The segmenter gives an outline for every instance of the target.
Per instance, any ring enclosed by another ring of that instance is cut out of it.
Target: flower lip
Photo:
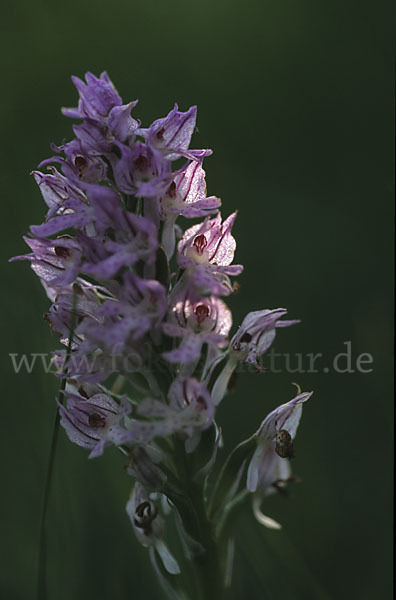
[[[57,256],[62,259],[67,259],[70,255],[70,251],[68,248],[60,246],[55,246],[54,249],[56,256]]]
[[[135,510],[135,514],[134,523],[137,528],[143,529],[143,533],[146,535],[150,535],[151,531],[151,526],[158,513],[158,509],[155,504],[147,500],[145,500],[137,506]]]
[[[80,172],[84,170],[86,167],[88,163],[86,158],[84,156],[78,155],[74,158],[74,164],[76,167]]]
[[[176,182],[172,181],[167,191],[167,193],[171,198],[175,198],[177,194]]]
[[[197,253],[202,255],[208,243],[206,238],[203,234],[199,234],[194,240],[193,244],[197,252]]]
[[[88,417],[88,423],[91,427],[98,428],[104,428],[106,425],[106,421],[105,417],[99,414],[94,412],[95,413],[91,413]]]
[[[199,304],[195,307],[194,312],[197,318],[198,323],[200,324],[209,316],[210,312],[210,310],[208,306],[204,304]]]

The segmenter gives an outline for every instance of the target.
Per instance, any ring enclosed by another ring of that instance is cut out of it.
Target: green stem
[[[55,417],[46,474],[42,508],[40,520],[38,561],[37,584],[37,600],[46,600],[47,596],[47,535],[46,528],[47,516],[52,480],[54,463],[58,438],[60,419],[58,407],[57,406]],[[74,291],[73,296],[69,330],[69,338],[65,360],[63,367],[65,371],[69,361],[72,347],[72,343],[76,321],[76,313],[77,295]],[[64,373],[59,392],[58,402],[63,404],[63,394],[66,384],[66,373]]]
[[[59,429],[59,412],[57,408],[54,422],[48,462],[44,488],[44,492],[41,515],[40,522],[39,545],[38,570],[37,585],[37,600],[45,600],[47,597],[47,544],[46,525],[47,515],[52,479],[53,469]]]
[[[202,551],[193,553],[192,563],[194,568],[198,585],[196,598],[200,600],[222,600],[224,596],[224,586],[223,567],[218,545],[215,536],[215,529],[214,524],[208,517],[204,493],[204,482],[198,483],[192,479],[194,472],[190,464],[190,456],[186,455],[183,443],[177,452],[179,481],[183,490],[183,496],[175,496],[171,498],[177,508],[182,521],[185,532],[202,547]]]
[[[199,577],[201,590],[201,596],[202,600],[221,600],[224,596],[223,571],[220,559],[218,546],[214,537],[214,533],[212,524],[208,519],[203,499],[202,488],[193,492],[192,500],[196,510],[201,531],[201,544],[206,549],[204,553],[196,556],[194,560],[194,564]]]

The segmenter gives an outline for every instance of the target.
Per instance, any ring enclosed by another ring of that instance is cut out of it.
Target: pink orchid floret
[[[178,264],[189,272],[189,276],[197,287],[204,291],[220,295],[227,295],[234,290],[228,276],[238,276],[243,270],[242,265],[232,265],[236,246],[235,238],[230,233],[237,214],[235,211],[223,223],[220,213],[211,220],[208,216],[202,224],[195,225],[187,230],[178,244]]]
[[[270,528],[280,528],[279,524],[261,513],[260,508],[262,498],[277,491],[281,491],[291,479],[291,473],[289,459],[294,457],[295,453],[293,443],[301,417],[303,404],[312,396],[312,392],[307,393],[300,393],[290,401],[278,407],[265,418],[256,434],[257,438],[257,448],[249,464],[247,475],[247,489],[255,494],[253,503],[255,515],[259,522]]]
[[[177,349],[164,353],[164,357],[171,362],[179,362],[190,363],[199,358],[203,344],[220,348],[226,347],[228,342],[228,336],[232,323],[232,317],[230,311],[223,301],[215,296],[194,299],[188,297],[177,299],[171,309],[168,319],[162,326],[164,332],[171,337],[181,338],[181,342]]]

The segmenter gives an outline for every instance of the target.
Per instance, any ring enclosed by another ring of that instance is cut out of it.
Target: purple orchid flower
[[[51,163],[56,162],[60,164],[63,172],[66,177],[66,182],[74,181],[76,186],[79,187],[80,182],[85,182],[95,184],[107,179],[107,168],[106,164],[99,156],[88,153],[83,147],[80,140],[76,138],[69,142],[58,146],[52,143],[51,147],[56,153],[65,153],[65,158],[59,157],[53,157],[40,163],[40,168]]]
[[[133,150],[128,146],[121,144],[117,144],[121,157],[113,155],[111,159],[115,180],[117,185],[121,191],[129,195],[133,194],[137,197],[152,198],[162,195],[170,184],[172,175],[169,161],[165,160],[159,151],[137,141]]]
[[[191,377],[178,377],[172,384],[169,390],[168,395],[170,406],[182,412],[185,421],[185,425],[182,431],[177,431],[188,437],[185,443],[186,452],[189,453],[193,452],[198,444],[202,431],[208,428],[214,421],[215,409],[213,401],[207,389],[204,384]]]
[[[29,260],[33,270],[39,277],[50,299],[53,301],[56,295],[63,287],[67,286],[77,278],[81,264],[81,248],[76,240],[67,236],[63,236],[59,237],[55,240],[48,240],[44,238],[29,238],[24,236],[24,240],[33,252],[29,254],[14,257],[9,261],[25,260]]]
[[[200,162],[192,161],[177,173],[165,194],[161,199],[161,215],[164,220],[170,215],[182,216],[189,218],[203,217],[213,212],[217,211],[221,203],[220,199],[214,196],[206,197],[206,191],[205,172]]]
[[[66,398],[66,406],[59,405],[61,419],[60,423],[64,428],[70,440],[78,445],[90,450],[90,458],[96,457],[102,454],[105,447],[113,444],[118,445],[124,430],[124,419],[130,412],[131,406],[126,397],[122,398],[119,404],[98,386],[80,386],[77,392],[73,383],[66,386],[65,394]]]
[[[279,524],[262,514],[260,510],[260,504],[263,497],[282,489],[290,479],[290,466],[288,460],[294,456],[293,443],[302,414],[302,404],[312,396],[312,392],[303,394],[299,389],[298,395],[288,402],[278,407],[265,418],[256,434],[258,446],[249,464],[247,476],[247,487],[249,491],[255,493],[254,509],[255,515],[259,522],[270,528],[280,528]]]
[[[83,381],[99,382],[105,379],[113,372],[124,373],[128,376],[141,368],[144,363],[146,353],[144,344],[136,339],[144,327],[148,328],[160,317],[152,310],[150,319],[144,314],[144,322],[135,312],[133,320],[128,313],[121,319],[122,308],[118,308],[119,312],[113,316],[108,314],[107,303],[117,306],[121,304],[105,287],[97,286],[78,278],[75,283],[57,294],[54,303],[45,317],[50,324],[53,332],[59,333],[61,343],[67,346],[69,342],[70,324],[72,320],[72,309],[76,313],[75,325],[73,333],[72,350],[69,362],[65,365],[66,351],[60,351],[56,353],[53,363],[60,377],[64,376],[65,366],[69,374]],[[156,282],[151,286],[143,287],[146,282],[142,281],[139,288],[134,291],[135,299],[142,303],[158,301],[158,309],[164,312],[166,308],[164,291],[159,289],[160,285]],[[144,298],[142,291],[150,290],[152,294],[150,298]]]
[[[121,349],[130,338],[139,340],[148,330],[157,330],[167,310],[167,301],[164,287],[158,282],[154,280],[145,280],[138,277],[133,272],[128,272],[123,275],[122,285],[120,285],[118,298],[110,298],[104,302],[97,314],[103,318],[102,323],[90,322],[86,332],[87,337],[98,339],[98,335],[106,341],[105,345],[109,348],[116,347]],[[103,329],[101,337],[98,331],[99,327]]]
[[[233,260],[236,246],[235,238],[231,235],[231,229],[237,214],[233,213],[222,223],[220,214],[211,220],[208,216],[202,224],[195,225],[187,230],[178,245],[178,264],[188,271],[189,276],[200,289],[219,295],[227,295],[233,291],[228,275],[235,276],[240,274],[244,268],[240,265],[231,265]]]
[[[78,108],[63,108],[62,111],[65,116],[75,119],[89,119],[93,121],[99,121],[108,124],[111,131],[116,138],[122,141],[128,137],[128,133],[132,132],[138,127],[139,123],[130,117],[130,111],[138,103],[136,101],[122,106],[122,101],[106,72],[102,73],[99,78],[88,72],[85,77],[86,83],[77,77],[72,77],[72,80],[78,90],[80,98]]]
[[[290,326],[300,322],[299,320],[288,320],[280,321],[279,319],[287,313],[287,309],[279,309],[256,311],[248,314],[243,321],[235,336],[232,338],[229,350],[229,357],[222,371],[219,375],[214,384],[212,391],[212,395],[215,405],[219,404],[227,391],[228,385],[231,378],[239,361],[254,365],[257,372],[261,372],[261,367],[259,359],[270,347],[275,337],[277,328]]]
[[[193,106],[185,113],[179,112],[177,104],[173,108],[166,117],[157,120],[147,129],[139,129],[138,134],[143,136],[147,141],[148,145],[160,150],[167,159],[172,161],[178,159],[182,155],[189,157],[187,152],[196,122],[197,107]]]
[[[30,227],[33,234],[39,237],[47,237],[69,228],[79,229],[86,232],[91,236],[105,231],[113,227],[114,223],[114,215],[120,213],[121,205],[118,194],[109,187],[98,185],[85,184],[88,188],[87,194],[83,195],[71,195],[63,199],[62,210],[57,211],[54,216],[47,220],[44,224]]]
[[[108,126],[110,133],[114,139],[122,143],[126,143],[134,139],[137,130],[140,124],[140,122],[131,117],[130,112],[136,105],[139,102],[136,100],[125,105],[119,106],[114,106],[109,113],[108,122]]]
[[[112,154],[114,140],[109,131],[107,126],[102,122],[87,118],[81,124],[73,126],[73,131],[80,143],[84,151],[95,156],[102,156],[107,157]]]
[[[260,370],[260,366],[258,360],[260,356],[266,352],[272,344],[275,337],[277,328],[286,327],[299,323],[299,320],[288,320],[280,321],[279,319],[287,313],[287,309],[279,308],[277,309],[256,311],[248,314],[244,319],[237,333],[234,337],[231,343],[231,354],[246,364],[254,364]]]
[[[80,96],[78,108],[63,108],[62,111],[65,116],[78,119],[90,118],[96,120],[100,120],[108,116],[112,108],[121,105],[122,101],[106,72],[102,73],[99,78],[95,77],[92,73],[87,72],[85,77],[86,83],[76,76],[72,76],[72,80],[78,91]]]
[[[205,172],[200,161],[191,161],[176,174],[172,182],[165,193],[160,200],[160,208],[161,218],[165,221],[162,236],[162,244],[169,259],[173,255],[175,244],[175,223],[178,216],[180,215],[187,218],[192,218],[206,216],[217,211],[221,204],[221,200],[215,196],[207,197],[206,193]]]
[[[206,343],[217,348],[227,347],[227,341],[232,322],[231,313],[225,303],[215,296],[206,297],[195,300],[186,296],[175,300],[169,316],[169,320],[161,325],[167,336],[183,338],[178,348],[164,353],[164,357],[171,362],[194,363],[200,356],[202,345]]]
[[[88,203],[87,198],[85,193],[66,177],[60,173],[53,167],[49,167],[51,174],[45,174],[39,171],[33,171],[34,178],[39,187],[44,200],[48,207],[47,221],[56,215],[60,216],[64,214],[73,214],[73,208],[75,211],[81,202],[84,205]]]
[[[111,279],[124,267],[130,267],[140,260],[144,260],[151,265],[155,260],[156,251],[158,246],[156,227],[149,219],[122,210],[117,207],[112,209],[109,205],[107,214],[103,212],[102,223],[107,217],[113,221],[113,239],[108,236],[93,240],[86,236],[81,237],[87,259],[82,266],[82,271],[101,280]],[[103,203],[103,211],[107,208]]]
[[[169,574],[174,575],[181,573],[178,563],[169,551],[163,540],[164,532],[164,521],[160,514],[157,506],[149,497],[144,487],[139,482],[135,484],[129,500],[126,506],[126,511],[129,517],[137,538],[143,546],[155,548],[162,561],[164,567]]]
[[[84,151],[96,155],[111,156],[113,150],[112,146],[115,141],[123,143],[133,140],[140,123],[130,116],[131,111],[137,103],[137,100],[124,105],[114,86],[106,73],[102,73],[99,79],[90,73],[86,73],[86,83],[76,77],[72,78],[80,96],[78,108],[65,108],[61,111],[67,116],[76,119],[83,119],[83,124],[72,127]]]
[[[99,315],[102,299],[111,295],[108,291],[106,295],[101,294],[105,289],[92,284],[80,278],[72,285],[58,289],[53,303],[45,317],[49,323],[52,331],[60,334],[60,339],[61,343],[67,346],[69,342],[70,326],[72,319],[72,312],[74,309],[76,317],[73,338],[72,350],[81,346],[85,339],[82,329],[85,321],[101,322],[102,318]]]
[[[104,71],[99,79],[90,73],[86,73],[86,83],[77,77],[71,77],[78,91],[80,96],[78,107],[70,109],[66,108],[62,109],[63,114],[74,119],[83,119],[92,126],[98,122],[109,131],[103,137],[111,140],[115,139],[121,142],[125,142],[133,137],[140,124],[130,116],[131,111],[136,105],[138,101],[131,102],[122,106],[122,101],[109,77]]]
[[[168,403],[151,398],[146,398],[138,405],[135,416],[127,421],[126,430],[120,439],[122,444],[133,448],[137,445],[148,450],[147,444],[160,437],[166,437],[175,434],[185,440],[186,453],[192,453],[199,441],[201,432],[208,428],[213,423],[214,413],[214,407],[209,392],[203,384],[190,377],[181,377],[174,380],[168,392]],[[153,482],[158,468],[150,465],[150,461],[143,456],[143,462],[147,461],[147,470],[142,463],[141,469],[152,474]]]

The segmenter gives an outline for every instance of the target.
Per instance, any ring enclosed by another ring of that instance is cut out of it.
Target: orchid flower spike
[[[72,77],[78,96],[77,107],[62,109],[64,116],[80,121],[74,126],[72,139],[50,147],[55,155],[44,160],[32,174],[46,206],[42,222],[31,226],[25,240],[29,251],[10,260],[26,260],[41,282],[50,304],[45,317],[61,346],[53,354],[51,367],[62,384],[56,406],[60,423],[70,441],[85,449],[90,458],[101,456],[111,446],[126,460],[124,474],[135,482],[126,509],[137,540],[147,548],[161,583],[171,598],[182,600],[190,596],[174,579],[189,559],[200,574],[199,598],[220,597],[232,571],[232,541],[225,526],[238,505],[251,494],[257,520],[270,527],[280,526],[260,511],[261,502],[270,492],[285,492],[286,483],[291,480],[289,461],[304,402],[312,395],[303,392],[268,415],[255,435],[235,446],[221,468],[217,469],[224,433],[217,423],[217,407],[229,391],[237,365],[252,365],[259,371],[261,358],[274,341],[277,329],[299,322],[284,319],[286,308],[266,309],[248,313],[235,333],[231,311],[225,300],[238,288],[234,280],[244,269],[236,260],[237,241],[233,234],[236,210],[222,220],[220,199],[207,190],[204,164],[213,151],[190,147],[196,125],[197,106],[181,110],[175,104],[167,114],[144,127],[135,115],[137,100],[124,103],[106,71],[98,77],[88,71],[84,78]],[[183,551],[180,561],[171,554],[166,541],[165,513],[172,517],[181,539]],[[216,545],[227,549],[227,560],[219,560]],[[209,476],[217,484],[207,486]],[[235,418],[243,418],[244,408]]]

